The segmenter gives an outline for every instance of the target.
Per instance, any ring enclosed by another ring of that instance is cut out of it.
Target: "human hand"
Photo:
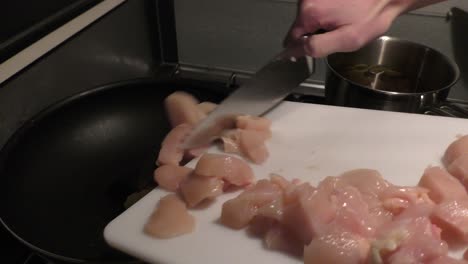
[[[295,44],[301,47],[301,52],[314,57],[324,57],[332,53],[339,52],[349,52],[357,50],[372,40],[378,37],[387,31],[397,16],[415,7],[419,7],[442,0],[299,0],[298,11],[296,18],[287,36],[286,43],[287,45]],[[307,38],[303,38],[304,35],[316,32],[318,30],[324,30],[326,33],[311,35]]]

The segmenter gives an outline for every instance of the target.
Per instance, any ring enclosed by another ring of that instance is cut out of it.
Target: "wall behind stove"
[[[295,15],[296,5],[295,0],[189,0],[175,0],[176,19],[179,59],[182,64],[191,65],[197,65],[209,68],[221,68],[236,71],[247,70],[252,73],[281,49],[281,43]],[[388,34],[425,44],[439,50],[456,61],[459,65],[462,72],[468,73],[468,57],[457,47],[467,47],[468,45],[461,36],[466,34],[455,34],[457,27],[466,28],[467,18],[460,16],[447,21],[446,16],[453,6],[468,10],[468,2],[464,0],[452,0],[424,8],[402,16],[395,21]],[[465,74],[455,87],[451,90],[450,98],[468,100],[468,78]],[[319,61],[316,74],[311,77],[310,81],[323,84],[326,69],[323,61]]]
[[[153,74],[155,68],[159,63],[158,54],[159,50],[151,40],[150,35],[155,33],[148,20],[148,1],[136,0],[129,0],[124,3],[36,62],[0,87],[0,147],[4,144],[9,136],[25,121],[42,109],[52,103],[76,93],[88,90],[94,87],[111,82],[136,78],[147,77]]]

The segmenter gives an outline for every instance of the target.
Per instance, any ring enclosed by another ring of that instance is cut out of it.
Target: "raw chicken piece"
[[[451,163],[448,167],[448,172],[456,178],[464,185],[467,190],[468,188],[468,154],[465,154],[460,156]]]
[[[468,260],[468,249],[466,249],[463,255],[463,259],[466,260]]]
[[[420,186],[428,189],[429,191],[428,195],[434,202],[439,203],[443,201],[449,200],[460,199],[468,196],[464,186],[455,178],[451,175],[445,170],[439,167],[428,167],[424,172],[418,184]]]
[[[192,175],[192,176],[188,178],[180,183],[180,190],[183,196],[185,201],[189,207],[193,207],[208,199],[213,199],[223,193],[223,186],[224,182],[220,179],[215,177],[197,177],[196,175]]]
[[[386,181],[377,170],[361,168],[344,172],[338,177],[339,179],[338,185],[343,186],[350,185],[358,189],[361,193],[364,200],[368,205],[369,211],[372,216],[375,220],[376,224],[380,225],[390,220],[393,216],[391,212],[385,209],[385,207],[379,197],[386,190],[393,185]],[[401,201],[395,201],[399,203]]]
[[[221,139],[223,143],[223,150],[225,153],[229,153],[240,154],[239,146],[237,142],[231,138],[227,137],[222,137]]]
[[[184,154],[184,150],[180,147],[183,142],[192,130],[194,128],[190,125],[186,124],[181,124],[172,129],[166,136],[161,145],[161,147],[156,164],[159,165],[163,165],[167,164],[178,165],[182,161]]]
[[[292,202],[285,206],[283,213],[283,218],[282,223],[301,240],[304,244],[308,244],[312,238],[325,230],[327,225],[335,218],[337,209],[336,206],[336,202],[332,201],[331,196],[333,189],[332,183],[333,178],[329,177],[320,183],[317,189],[311,194],[308,192],[301,192],[296,201]]]
[[[394,214],[398,214],[408,207],[419,203],[423,203],[434,204],[434,202],[429,198],[428,194],[429,190],[425,188],[417,186],[413,187],[391,186],[383,191],[380,195],[380,199],[382,200],[384,208],[390,211]]]
[[[225,202],[222,207],[221,218],[221,223],[229,227],[236,229],[240,229],[246,227],[249,223],[256,215],[259,207],[261,207],[281,198],[282,192],[280,188],[275,184],[265,179],[264,179],[257,182],[255,185],[248,188],[238,196]]]
[[[370,238],[376,233],[377,221],[369,212],[367,204],[362,197],[361,193],[354,186],[344,186],[346,187],[337,188],[330,197],[336,204],[337,211],[334,219],[328,228],[335,228],[354,233],[365,238]]]
[[[265,135],[266,139],[271,138],[271,133],[270,129],[271,125],[271,121],[265,118],[261,117],[248,116],[242,115],[244,116],[238,116],[236,122],[236,127],[240,129],[247,130],[255,130],[261,132]]]
[[[274,219],[272,219],[267,217],[255,215],[249,223],[248,230],[249,234],[252,235],[263,238],[266,234],[273,226],[278,224],[278,222]]]
[[[267,159],[269,155],[268,149],[266,148],[265,141],[265,135],[261,132],[256,131],[252,130],[240,130],[240,142],[239,146],[242,153],[249,159],[253,162],[257,164],[263,164]]]
[[[161,187],[169,191],[175,191],[179,188],[179,184],[184,180],[188,178],[188,176],[192,173],[193,169],[186,167],[170,164],[166,164],[168,165],[163,165],[157,168],[154,172],[154,179],[158,184]]]
[[[462,199],[458,200],[446,201],[436,206],[432,216],[432,220],[442,229],[444,233],[458,241],[468,242],[468,199]]]
[[[184,123],[194,125],[206,116],[204,112],[202,112],[198,106],[198,100],[191,95],[185,92],[178,91],[173,93],[166,98],[164,102],[165,107],[171,126],[175,127]]]
[[[191,149],[186,149],[184,153],[184,159],[188,160],[189,161],[195,158],[200,156],[204,153],[206,152],[209,147],[209,145],[205,146],[203,146]]]
[[[359,264],[366,263],[370,247],[369,241],[355,234],[337,229],[332,229],[332,230],[313,239],[309,245],[305,246],[304,251],[304,263],[307,264],[329,263],[338,264]]]
[[[378,223],[380,223],[376,217],[370,213],[368,204],[366,200],[359,190],[355,187],[346,183],[347,178],[337,177],[328,177],[319,183],[316,192],[307,200],[314,202],[315,197],[321,197],[317,202],[327,206],[327,209],[322,208],[322,212],[315,212],[315,215],[322,214],[328,217],[325,222],[318,221],[318,226],[322,225],[322,227],[315,227],[312,236],[319,232],[323,232],[327,229],[338,229],[354,233],[364,237],[370,237],[374,234]],[[354,181],[356,186],[366,185],[357,181],[356,177]],[[310,221],[317,223],[315,219],[310,219]],[[368,185],[372,185],[372,182],[368,182]],[[310,189],[304,193],[310,193]],[[313,212],[310,208],[309,213]],[[304,229],[309,231],[309,228]],[[311,216],[316,218],[318,216]],[[362,178],[364,181],[366,178]]]
[[[201,111],[202,112],[207,115],[208,114],[212,112],[218,105],[214,103],[210,102],[203,102],[198,104],[198,107]]]
[[[285,204],[297,203],[301,197],[305,198],[312,197],[312,196],[316,190],[317,189],[310,184],[311,183],[305,182],[298,185],[294,184],[291,184],[288,188],[284,190],[284,200]]]
[[[224,152],[229,153],[241,154],[253,162],[257,164],[262,164],[269,157],[269,153],[267,149],[265,143],[267,136],[263,131],[251,130],[235,129],[224,131],[220,138],[223,144],[223,148]]]
[[[276,184],[284,191],[289,190],[287,189],[297,187],[297,185],[292,183],[287,180],[282,176],[274,173],[270,173],[270,181]]]
[[[278,223],[274,223],[266,232],[265,236],[264,236],[266,247],[270,249],[277,250],[290,254],[294,256],[303,256],[303,251],[304,245],[286,229]]]
[[[265,245],[268,248],[274,250],[278,250],[298,257],[302,257],[302,254],[304,245],[281,225],[277,220],[262,216],[257,215],[250,221],[248,229],[249,234],[259,237],[264,239]]]
[[[385,199],[382,203],[382,207],[393,214],[398,214],[410,206],[410,205],[409,201],[401,198],[387,198],[389,199]]]
[[[354,169],[356,170],[351,170],[344,173],[339,176],[341,186],[342,185],[350,185],[356,188],[365,196],[377,198],[381,192],[388,188],[391,184],[387,182],[377,170],[369,169]]]
[[[464,260],[460,260],[453,258],[449,256],[442,256],[440,257],[435,259],[429,262],[428,264],[468,264],[468,261]]]
[[[412,263],[426,263],[448,254],[448,244],[440,238],[440,229],[431,223],[428,217],[408,217],[412,214],[408,214],[407,217],[402,217],[391,222],[380,228],[376,240],[372,242],[371,255],[373,259],[374,263],[387,263],[391,264]]]
[[[152,237],[161,238],[170,238],[193,232],[195,225],[195,219],[187,210],[185,203],[175,194],[170,194],[161,198],[155,210],[150,216],[144,227],[144,232]]]
[[[240,143],[240,130],[238,129],[232,129],[224,132],[223,133],[220,138],[223,144],[223,151],[226,153],[230,153],[241,154],[241,151],[239,147]]]
[[[444,154],[443,158],[443,162],[446,167],[447,167],[456,159],[463,154],[468,154],[468,135],[466,135],[452,142],[447,148]]]
[[[247,226],[249,223],[256,215],[258,207],[256,207],[253,200],[249,199],[243,199],[238,197],[233,199],[232,199],[225,202],[222,207],[221,218],[221,223],[226,226],[235,229],[241,229]]]
[[[284,210],[284,206],[282,196],[279,196],[278,198],[266,204],[259,207],[256,213],[256,215],[265,217],[279,221],[281,221],[283,217]]]
[[[419,217],[430,217],[432,214],[435,208],[435,204],[427,203],[419,203],[410,206],[404,210],[398,215],[394,217],[393,221],[402,221],[406,219],[415,219]]]
[[[215,154],[205,153],[199,160],[195,168],[194,172],[197,176],[204,177],[217,177],[222,179],[234,185],[239,186],[243,186],[248,185],[252,183],[254,179],[253,171],[247,163],[239,158],[227,155],[219,154]]]

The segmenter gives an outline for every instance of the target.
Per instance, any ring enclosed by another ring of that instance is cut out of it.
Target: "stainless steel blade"
[[[290,92],[311,75],[314,70],[314,62],[313,58],[306,56],[298,58],[289,57],[291,50],[286,49],[277,56],[265,66],[258,71],[250,80],[231,94],[211,113],[199,124],[195,127],[193,132],[187,138],[182,147],[186,149],[193,148],[209,144],[221,134],[224,129],[233,128],[235,124],[235,117],[239,115],[244,115],[261,116],[274,107],[290,94]]]

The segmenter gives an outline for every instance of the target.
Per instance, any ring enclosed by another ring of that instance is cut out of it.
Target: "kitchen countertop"
[[[35,61],[86,27],[119,5],[127,0],[105,0],[87,11],[68,22],[23,50],[1,64],[0,65],[0,84],[7,80],[15,74]]]

